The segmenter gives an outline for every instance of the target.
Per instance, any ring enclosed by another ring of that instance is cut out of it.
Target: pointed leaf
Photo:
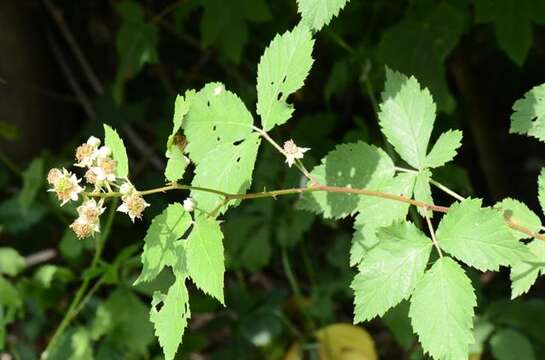
[[[359,272],[355,277],[351,285],[355,293],[355,313],[354,322],[368,321],[376,316],[381,316],[389,309],[410,296],[417,283],[424,273],[432,247],[432,242],[410,222],[403,222],[380,230],[377,235],[379,242],[365,257],[359,267]]]
[[[314,168],[311,173],[318,183],[331,186],[373,189],[377,188],[394,175],[394,164],[388,155],[382,150],[376,147],[362,142],[339,145],[324,158],[322,159],[322,163]],[[299,205],[302,209],[308,210],[318,214],[322,213],[325,218],[342,218],[355,212],[358,208],[362,197],[355,194],[323,192],[307,192],[303,196]]]
[[[125,146],[122,140],[116,131],[106,124],[104,124],[105,138],[105,145],[111,149],[113,158],[117,163],[117,177],[124,178],[128,178],[128,159]]]
[[[456,156],[458,148],[461,146],[462,136],[462,132],[458,130],[449,130],[449,131],[442,133],[433,147],[427,156],[425,162],[425,166],[433,168],[439,167],[452,160]]]
[[[190,316],[189,301],[187,290],[185,286],[185,278],[181,276],[177,276],[175,281],[169,289],[166,295],[159,292],[154,292],[150,314],[150,319],[155,328],[155,333],[163,350],[165,356],[165,360],[173,360],[177,350],[182,341],[183,334]],[[158,309],[159,304],[163,305]]]
[[[311,29],[318,31],[325,25],[329,24],[332,18],[338,15],[339,11],[344,7],[349,0],[297,0],[298,11],[301,15],[302,21],[304,23]]]
[[[511,133],[525,135],[536,138],[545,143],[545,84],[542,84],[534,87],[523,95],[525,96],[514,103],[513,108],[514,112],[511,116],[511,126],[509,132]]]
[[[535,239],[526,246],[533,255],[532,257],[527,260],[523,261],[512,266],[510,275],[512,292],[511,299],[513,299],[527,292],[534,283],[539,275],[545,273],[545,242],[541,240]]]
[[[382,131],[388,140],[394,147],[397,153],[410,165],[421,170],[425,165],[428,144],[435,119],[436,108],[431,95],[427,89],[422,89],[417,80],[413,77],[408,78],[403,74],[387,69],[385,90],[382,95],[383,101],[380,106],[379,120]]]
[[[500,265],[506,266],[517,263],[528,256],[528,250],[511,233],[503,218],[502,213],[495,209],[481,207],[481,199],[467,199],[460,203],[455,203],[444,216],[437,229],[437,237],[440,247],[461,261],[482,271],[490,270],[497,271]]]
[[[314,41],[309,30],[306,26],[299,25],[291,31],[276,36],[267,48],[261,58],[258,66],[257,85],[257,112],[261,117],[262,127],[266,132],[275,126],[283,124],[290,118],[294,108],[286,102],[288,96],[301,88],[313,63],[312,52]]]
[[[214,297],[224,304],[224,294],[223,296],[225,267],[224,260],[223,235],[217,221],[204,215],[197,217],[192,231],[188,238],[186,247],[187,255],[187,264],[188,274],[196,285],[206,293]]]
[[[181,243],[177,242],[184,234],[191,224],[191,216],[184,210],[182,204],[176,203],[170,205],[160,214],[153,219],[151,224],[144,239],[144,248],[141,258],[143,265],[142,271],[135,283],[145,282],[153,280],[161,271],[166,266],[170,266],[177,269],[181,268],[179,263],[184,261],[183,257],[180,253],[180,249]]]
[[[436,261],[432,268],[426,272],[424,276],[417,286],[411,299],[409,314],[413,328],[417,334],[424,350],[436,359],[468,359],[468,345],[474,342],[472,330],[473,325],[474,309],[476,305],[476,299],[471,282],[460,265],[450,258],[444,257]]]
[[[507,198],[496,204],[493,208],[501,209],[504,213],[504,217],[506,217],[517,224],[525,227],[535,233],[539,232],[541,228],[541,222],[538,216],[523,203],[517,200],[509,198]],[[531,236],[511,228],[510,230],[513,236],[518,239],[523,239],[530,238]]]

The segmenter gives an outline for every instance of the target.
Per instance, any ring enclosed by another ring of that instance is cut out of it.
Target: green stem
[[[59,325],[41,356],[42,359],[47,359],[50,354],[60,339],[67,327],[83,307],[80,305],[89,286],[92,277],[85,277],[82,283],[78,289],[64,317]],[[106,240],[109,235],[113,221],[117,204],[117,198],[111,205],[107,220],[97,244],[90,268],[90,271],[96,269]]]

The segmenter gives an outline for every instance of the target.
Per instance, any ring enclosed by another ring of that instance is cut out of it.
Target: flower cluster
[[[81,181],[76,175],[64,168],[60,169],[56,168],[51,169],[47,176],[47,180],[51,187],[48,191],[55,193],[62,206],[71,201],[78,201],[80,193],[84,198],[82,204],[77,207],[78,217],[70,226],[78,238],[82,239],[91,236],[100,231],[100,216],[104,211],[104,193],[109,193],[118,188],[122,199],[122,203],[117,210],[128,214],[133,222],[137,218],[141,218],[144,209],[149,206],[130,182],[126,178],[122,184],[118,184],[117,169],[117,163],[112,157],[112,150],[106,146],[101,146],[101,140],[92,136],[86,142],[76,148],[74,166],[85,169],[84,179],[87,186],[93,187],[93,191],[85,192],[85,186],[80,185]],[[96,202],[95,197],[102,198]]]

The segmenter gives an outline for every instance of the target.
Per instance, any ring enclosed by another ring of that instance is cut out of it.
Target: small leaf
[[[379,242],[364,258],[359,267],[359,272],[355,277],[351,285],[355,293],[355,313],[354,322],[368,321],[376,316],[381,316],[389,309],[410,296],[416,285],[424,273],[432,247],[432,242],[419,230],[411,223],[405,221],[380,230],[377,235]]]
[[[510,274],[512,294],[511,295],[511,300],[527,292],[534,283],[539,275],[545,273],[545,242],[541,240],[536,239],[525,245],[534,256],[527,260],[519,262],[519,263],[512,265]]]
[[[187,266],[188,274],[196,285],[206,293],[214,297],[224,304],[224,294],[223,296],[225,267],[224,260],[223,235],[217,221],[202,215],[197,217],[192,231],[188,238],[186,247],[187,255]]]
[[[383,102],[380,104],[379,121],[382,131],[388,140],[394,147],[397,153],[410,165],[418,169],[424,168],[428,145],[435,118],[436,108],[431,95],[427,89],[421,89],[420,85],[414,77],[408,78],[403,74],[387,69],[385,89],[382,95]]]
[[[128,159],[125,147],[123,141],[120,137],[116,131],[106,124],[104,124],[105,138],[105,145],[111,149],[113,158],[117,163],[117,177],[124,178],[128,178]]]
[[[504,216],[510,219],[517,224],[527,228],[536,234],[541,228],[541,222],[538,216],[523,203],[517,200],[509,198],[507,198],[493,206],[496,208],[504,211]],[[518,239],[524,239],[529,238],[532,236],[510,228],[512,235]]]
[[[532,344],[528,338],[519,332],[511,329],[501,329],[490,338],[490,344],[492,352],[496,360],[517,360],[521,359],[528,360],[535,360],[535,354]]]
[[[462,136],[462,132],[458,130],[449,130],[449,131],[442,133],[433,147],[427,156],[425,162],[425,166],[433,168],[441,166],[450,161],[455,157],[457,153],[457,149],[461,146]]]
[[[278,125],[285,123],[291,116],[294,110],[292,105],[286,103],[287,97],[294,92],[301,88],[313,63],[312,52],[314,41],[308,28],[300,25],[291,31],[288,31],[281,35],[277,35],[265,50],[258,65],[257,86],[257,112],[261,117],[263,130],[267,131]]]
[[[414,189],[414,198],[419,201],[429,204],[434,205],[430,185],[431,172],[429,169],[425,169],[421,171],[416,177]],[[418,209],[419,214],[424,217],[427,214],[431,219],[433,216],[433,212],[430,210],[426,210],[420,207]]]
[[[161,271],[166,266],[170,266],[178,270],[181,268],[180,262],[185,260],[181,251],[182,243],[178,241],[184,234],[191,224],[191,216],[184,210],[182,204],[175,203],[170,205],[160,214],[153,219],[144,239],[144,249],[141,257],[143,265],[142,271],[135,283],[136,284],[153,280]]]
[[[514,103],[513,108],[514,112],[511,116],[511,126],[509,132],[511,133],[525,135],[536,138],[545,143],[545,84],[542,84],[534,87],[523,95],[525,96]]]
[[[476,305],[476,299],[471,282],[459,264],[446,256],[436,261],[432,268],[425,273],[423,278],[418,284],[411,299],[409,314],[413,328],[417,335],[424,350],[436,359],[468,359],[468,345],[474,342],[472,330],[473,325],[474,309]]]
[[[40,188],[44,182],[44,162],[42,158],[37,158],[32,161],[28,167],[23,173],[23,187],[19,195],[19,199],[21,203],[21,209],[22,213],[26,213],[34,200],[37,193]]]
[[[378,188],[394,176],[394,164],[388,155],[382,150],[376,147],[362,142],[339,145],[324,158],[322,159],[322,163],[314,168],[311,173],[318,183],[331,186],[373,189]],[[362,202],[364,197],[356,194],[321,192],[307,192],[302,196],[299,207],[318,214],[322,213],[325,218],[342,218],[354,213]]]
[[[460,203],[455,203],[444,216],[437,229],[437,237],[440,247],[461,261],[482,271],[490,270],[497,271],[500,265],[506,266],[520,262],[528,256],[528,250],[511,233],[510,229],[506,224],[500,211],[489,208],[481,208],[481,199],[467,199]]]
[[[163,350],[165,356],[165,360],[173,360],[177,350],[182,341],[183,334],[190,316],[189,301],[187,290],[185,286],[185,278],[181,276],[177,276],[175,281],[168,291],[166,295],[159,292],[154,292],[150,314],[150,319],[155,328],[155,333]],[[158,309],[159,304],[163,306]]]
[[[0,274],[5,274],[11,276],[16,276],[20,271],[24,269],[25,265],[25,260],[15,249],[7,247],[0,247]]]
[[[301,15],[301,21],[307,25],[311,30],[319,31],[321,28],[329,23],[333,17],[337,16],[339,12],[346,4],[350,0],[297,0],[298,11]]]

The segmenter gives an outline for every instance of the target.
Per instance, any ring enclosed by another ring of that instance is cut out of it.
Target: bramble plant
[[[171,204],[153,219],[144,239],[142,270],[135,284],[152,281],[165,268],[170,268],[176,279],[166,293],[155,291],[151,304],[150,318],[166,359],[174,359],[191,315],[186,281],[191,281],[205,293],[224,304],[224,253],[221,217],[231,208],[246,200],[296,195],[298,208],[335,220],[354,216],[354,233],[350,253],[350,265],[358,270],[351,284],[354,295],[354,322],[359,323],[380,317],[404,300],[408,300],[411,324],[425,352],[435,359],[466,359],[475,340],[473,330],[477,300],[473,286],[464,268],[471,267],[483,272],[498,271],[501,266],[511,267],[512,299],[527,292],[545,268],[545,241],[540,218],[521,202],[508,198],[490,207],[483,206],[481,198],[465,198],[434,179],[433,172],[453,159],[462,143],[462,131],[446,130],[433,145],[430,140],[436,116],[436,105],[429,90],[422,87],[416,78],[388,69],[378,115],[381,131],[396,153],[390,153],[362,141],[337,145],[311,172],[303,164],[304,153],[309,149],[295,139],[274,140],[269,134],[270,130],[289,121],[294,111],[287,98],[302,87],[312,65],[313,35],[329,22],[346,4],[347,0],[323,1],[297,0],[302,21],[293,29],[275,37],[265,50],[258,64],[256,112],[260,120],[258,124],[243,102],[220,82],[209,83],[199,90],[189,90],[175,99],[173,121],[166,151],[165,185],[147,190],[136,189],[131,183],[127,155],[123,141],[115,130],[104,124],[104,143],[94,136],[76,149],[76,167],[82,168],[83,180],[67,169],[51,169],[46,179],[62,205],[82,199],[77,209],[78,216],[70,226],[78,238],[92,237],[101,231],[100,218],[108,206],[129,216],[131,221],[137,221],[152,201],[147,196],[173,191],[186,191],[185,200]],[[276,150],[289,167],[295,166],[305,180],[303,186],[249,193],[257,154],[263,141]],[[511,132],[535,137],[545,142],[545,84],[533,89],[514,105]],[[44,358],[53,349],[77,308],[72,305],[44,353]],[[435,205],[431,190],[432,185],[454,199],[450,206]],[[545,168],[538,178],[539,202],[545,211]],[[419,227],[420,221],[407,221],[410,206],[415,206],[424,226]],[[432,216],[442,216],[436,229],[431,222]],[[186,176],[186,167],[193,167],[193,178]],[[185,136],[186,146],[176,139]],[[77,293],[74,305],[82,295]]]

